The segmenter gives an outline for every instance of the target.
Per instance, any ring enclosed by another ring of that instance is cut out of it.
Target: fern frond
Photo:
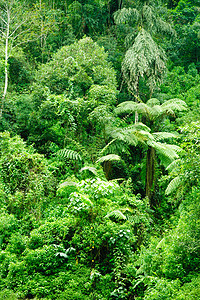
[[[79,172],[80,172],[80,173],[84,171],[88,171],[97,176],[98,175],[97,170],[95,167],[88,166],[84,166],[86,167],[81,168]]]
[[[170,182],[166,189],[165,194],[168,195],[172,193],[179,188],[182,183],[183,185],[183,180],[181,175],[180,175],[176,177],[171,181]]]
[[[160,101],[156,98],[153,98],[149,99],[146,103],[149,107],[153,107],[157,105],[160,105]]]
[[[106,134],[116,140],[121,141],[125,143],[131,145],[129,144],[136,146],[138,144],[138,140],[134,134],[133,135],[133,130],[128,128],[119,128],[107,127],[106,130]]]
[[[150,128],[141,122],[137,122],[136,124],[132,125],[129,126],[131,127],[136,131],[140,131],[141,130],[146,132],[150,132],[152,130]]]
[[[186,111],[187,109],[187,105],[183,100],[176,98],[168,100],[161,105],[161,106],[163,110],[164,111],[170,115],[175,115],[175,112],[178,111]]]
[[[73,160],[78,161],[82,161],[82,159],[81,155],[77,152],[76,151],[65,148],[60,150],[56,153],[57,156],[61,158]]]
[[[121,157],[115,154],[109,154],[107,155],[102,157],[97,160],[96,163],[102,163],[106,161],[117,161],[121,160]]]
[[[156,133],[152,133],[152,134],[156,141],[164,140],[170,138],[178,138],[178,134],[176,133],[177,134],[166,132],[154,132]]]
[[[133,113],[137,111],[137,112],[143,114],[141,115],[145,115],[149,116],[150,110],[150,108],[144,103],[138,103],[131,101],[127,101],[118,105],[118,106],[115,110],[115,114]]]
[[[69,186],[74,187],[72,186],[76,187],[77,185],[77,183],[72,181],[66,181],[62,183],[61,183],[58,188],[58,190],[65,187],[71,187]]]
[[[126,216],[119,210],[115,210],[111,212],[106,215],[105,218],[109,218],[113,219],[111,218],[118,220],[118,221],[122,220],[126,220]]]
[[[168,144],[152,141],[150,141],[149,144],[151,146],[155,149],[158,154],[162,164],[166,167],[174,160],[180,157],[178,155],[177,152],[178,152],[182,149],[181,148],[175,145]]]
[[[182,160],[181,159],[177,159],[175,160],[171,163],[171,164],[167,166],[166,170],[168,170],[170,172],[178,170],[178,169],[180,166],[180,164]]]

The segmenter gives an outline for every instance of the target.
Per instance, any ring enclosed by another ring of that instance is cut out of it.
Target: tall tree
[[[0,2],[0,27],[1,43],[3,48],[4,54],[4,84],[3,93],[1,98],[0,111],[0,118],[2,115],[2,113],[5,99],[7,94],[8,86],[8,60],[12,53],[13,49],[24,43],[25,41],[24,39],[26,35],[30,30],[30,26],[26,26],[27,21],[30,20],[30,13],[25,8],[23,1],[13,0],[4,0]]]
[[[135,2],[135,7],[123,8],[115,13],[115,22],[118,24],[128,24],[130,33],[126,36],[126,42],[128,49],[122,63],[122,71],[124,79],[128,86],[129,91],[133,94],[137,102],[141,102],[140,98],[139,83],[142,78],[145,81],[150,91],[150,98],[157,83],[160,83],[166,67],[166,57],[163,49],[158,44],[156,38],[160,35],[173,34],[173,28],[166,22],[163,19],[158,13],[160,6],[158,1],[144,1],[140,0]],[[135,122],[139,121],[138,120],[137,112]]]
[[[147,147],[146,154],[146,176],[145,187],[146,195],[149,198],[151,205],[155,205],[155,202],[151,199],[153,199],[156,180],[156,176],[155,172],[156,166],[156,156],[158,155],[162,163],[165,167],[173,160],[178,157],[176,153],[177,147],[173,145],[166,144],[165,140],[169,138],[175,137],[175,135],[171,133],[167,132],[160,132],[159,128],[162,121],[166,116],[170,116],[175,117],[175,113],[179,111],[183,111],[187,109],[185,102],[179,99],[171,99],[165,102],[161,106],[158,99],[153,98],[148,100],[146,104],[142,103],[138,103],[131,101],[123,102],[116,108],[115,112],[118,114],[131,114],[136,112],[136,111],[142,115],[145,123],[151,128],[151,134],[148,132],[140,131],[139,139],[138,141],[143,143]],[[132,131],[133,125],[130,125],[122,129],[124,133],[129,144],[132,138],[127,136],[133,134],[138,137],[138,133]]]

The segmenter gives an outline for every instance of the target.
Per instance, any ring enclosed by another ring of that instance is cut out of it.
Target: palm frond
[[[121,160],[121,157],[115,154],[109,154],[107,155],[102,157],[97,160],[96,163],[102,163],[106,161],[117,161]]]
[[[158,33],[161,33],[165,35],[168,34],[166,35],[176,36],[176,32],[173,28],[170,23],[166,22],[162,19],[159,17],[157,17],[155,21],[156,21],[156,24],[155,28]]]
[[[170,182],[166,189],[165,194],[168,195],[176,191],[181,185],[182,183],[183,185],[183,180],[181,175],[180,175],[176,177],[171,181]]]
[[[147,26],[149,31],[151,31],[153,28],[156,20],[155,15],[155,13],[153,7],[145,4],[143,7],[142,11],[143,19],[143,20]]]

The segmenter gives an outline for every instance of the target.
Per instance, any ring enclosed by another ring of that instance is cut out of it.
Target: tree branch
[[[10,39],[15,33],[26,21],[27,20],[24,21],[18,25],[15,29],[9,36]]]
[[[8,24],[5,20],[5,19],[0,16],[0,18],[7,26]]]

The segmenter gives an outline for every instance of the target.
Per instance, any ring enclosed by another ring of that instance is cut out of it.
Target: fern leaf
[[[82,159],[81,155],[77,152],[76,151],[64,148],[64,149],[59,150],[56,154],[58,157],[77,161],[82,161]]]
[[[77,183],[75,182],[70,181],[66,181],[64,182],[61,184],[60,184],[58,189],[62,189],[61,188],[69,186],[69,187],[72,186],[77,186]]]
[[[95,175],[99,175],[97,173],[97,169],[94,167],[88,166],[84,166],[86,167],[81,168],[79,172],[88,171],[94,174]]]
[[[159,105],[160,105],[160,101],[156,98],[152,98],[150,99],[145,103],[149,106],[152,107]]]
[[[158,141],[170,138],[178,138],[178,134],[176,133],[177,134],[166,132],[154,132],[156,133],[152,133],[152,134],[156,141]]]
[[[112,141],[110,142],[100,151],[98,156],[102,156],[104,154],[106,155],[112,153],[119,153],[119,154],[123,152],[126,153],[128,153],[127,145],[122,141],[116,140],[118,139],[112,139],[114,140],[110,140]]]
[[[181,159],[177,159],[175,160],[168,166],[167,166],[166,170],[170,171],[169,172],[178,170],[178,169],[180,166]]]
[[[167,113],[171,115],[174,115],[176,111],[183,111],[187,110],[187,105],[183,100],[176,98],[168,100],[161,105],[162,109]]]
[[[175,177],[169,184],[167,187],[166,191],[165,192],[166,195],[169,195],[170,194],[179,188],[182,183],[183,183],[182,176],[178,175],[180,176]]]
[[[178,152],[182,149],[181,148],[175,145],[161,143],[159,142],[151,141],[147,143],[154,148],[158,154],[162,164],[166,167],[167,166],[174,160],[180,157],[178,155],[177,152]]]
[[[111,212],[106,215],[105,218],[112,218],[120,221],[121,220],[126,220],[126,216],[119,210],[115,210]]]
[[[117,161],[121,160],[121,157],[115,154],[109,154],[107,155],[102,157],[97,160],[96,163],[102,163],[106,161]]]

